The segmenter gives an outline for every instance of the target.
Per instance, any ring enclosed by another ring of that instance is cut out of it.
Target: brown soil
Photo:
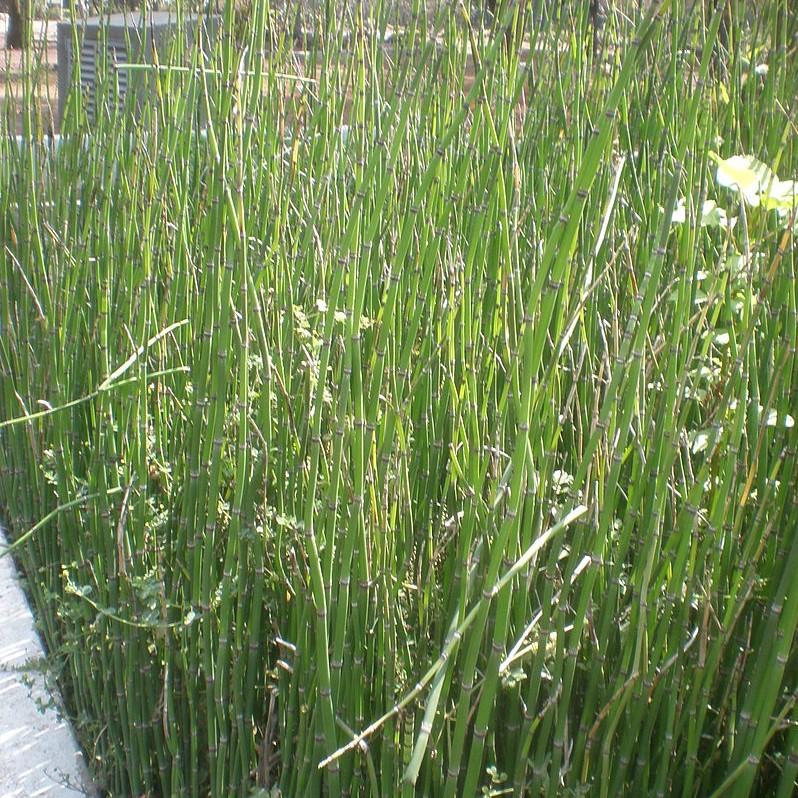
[[[36,94],[39,98],[36,109],[32,109],[39,117],[45,130],[53,127],[57,105],[57,75],[56,22],[34,21],[34,47],[28,54],[18,50],[10,50],[0,47],[0,114],[14,113],[16,133],[22,133],[24,110],[22,98],[26,59],[32,67],[31,72],[36,85]],[[0,14],[0,44],[4,43],[8,18],[6,14]]]

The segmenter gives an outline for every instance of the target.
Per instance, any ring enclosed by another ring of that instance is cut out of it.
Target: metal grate
[[[85,39],[80,52],[80,84],[90,119],[95,119],[96,62],[97,46],[96,40]]]
[[[121,110],[124,104],[127,91],[127,70],[117,70],[116,65],[128,62],[126,43],[117,41],[108,43],[108,63],[110,72],[109,93],[109,103],[113,101],[116,94],[118,108]]]
[[[108,41],[103,49],[97,40],[86,37],[83,42],[80,54],[80,84],[84,97],[89,118],[95,121],[97,109],[97,91],[99,79],[99,66],[104,52],[105,58],[107,89],[107,100],[110,106],[116,96],[118,109],[122,108],[128,88],[128,78],[126,70],[115,70],[116,65],[128,62],[126,42]]]
[[[147,62],[154,52],[165,52],[172,40],[178,35],[184,39],[186,47],[191,47],[199,17],[187,16],[179,26],[172,12],[153,12],[145,16],[137,11],[90,18],[74,23],[65,21],[58,24],[59,121],[62,119],[73,75],[74,57],[79,58],[80,70],[79,87],[85,98],[85,106],[90,120],[95,121],[100,104],[97,94],[99,75],[105,75],[107,91],[103,99],[110,104],[116,102],[121,109],[128,94],[135,95],[135,103],[131,106],[135,114],[139,105],[153,89],[153,82],[150,75],[114,69],[116,64],[132,62]],[[74,26],[78,27],[79,54],[72,54]]]

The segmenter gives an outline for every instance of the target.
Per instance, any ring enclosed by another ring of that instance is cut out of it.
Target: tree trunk
[[[9,19],[5,46],[9,49],[22,49],[24,42],[24,31],[23,4],[26,0],[8,0]]]

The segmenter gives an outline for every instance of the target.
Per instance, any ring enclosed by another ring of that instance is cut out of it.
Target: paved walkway
[[[26,599],[22,591],[10,555],[0,558],[0,798],[78,798],[82,795],[92,795],[81,757],[70,728],[54,708],[59,700],[47,688],[41,667],[43,652]],[[5,549],[6,540],[0,528],[0,553]]]

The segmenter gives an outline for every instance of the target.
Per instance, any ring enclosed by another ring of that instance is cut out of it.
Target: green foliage
[[[117,796],[519,795],[793,795],[796,781],[798,570],[797,340],[793,183],[775,177],[798,173],[791,115],[798,83],[788,0],[768,1],[755,19],[701,16],[700,4],[671,0],[643,16],[610,15],[596,52],[585,3],[530,27],[532,7],[504,9],[499,30],[516,25],[514,36],[492,38],[456,3],[390,32],[386,10],[322,16],[325,41],[300,59],[268,32],[269,8],[255,3],[244,21],[228,3],[222,23],[247,45],[222,36],[208,56],[174,51],[153,72],[154,96],[135,118],[112,102],[91,126],[75,93],[57,147],[42,139],[27,103],[23,143],[0,135],[0,501],[84,744],[108,792]]]

